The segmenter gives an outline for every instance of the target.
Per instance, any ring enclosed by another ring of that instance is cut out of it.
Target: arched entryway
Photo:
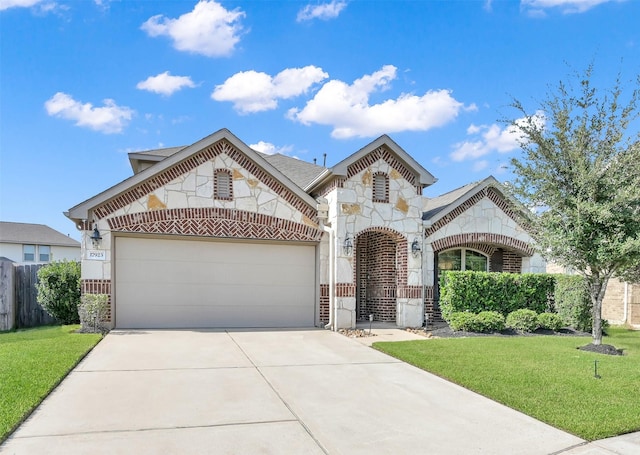
[[[373,314],[374,321],[389,322],[396,322],[397,314],[397,299],[398,287],[402,276],[406,275],[406,256],[402,258],[402,253],[406,248],[406,240],[398,234],[388,230],[372,230],[360,233],[356,238],[356,266],[355,270],[356,294],[356,320],[361,321],[369,321],[369,315]]]

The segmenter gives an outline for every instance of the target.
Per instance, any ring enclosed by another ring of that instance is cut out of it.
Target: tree
[[[579,84],[578,88],[563,82],[551,90],[536,112],[528,112],[520,101],[514,100],[513,105],[524,117],[508,122],[521,132],[522,158],[512,160],[515,179],[511,186],[514,196],[527,207],[532,208],[528,223],[541,255],[585,276],[591,299],[593,316],[592,345],[602,344],[602,303],[609,279],[613,276],[637,276],[640,265],[640,132],[632,132],[640,115],[637,108],[640,95],[640,77],[636,77],[635,86],[625,98],[620,75],[611,89],[597,90],[592,84],[593,64],[585,72],[573,75]]]

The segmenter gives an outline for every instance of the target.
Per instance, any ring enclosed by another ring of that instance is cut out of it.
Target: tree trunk
[[[597,345],[602,345],[602,303],[609,279],[609,275],[602,277],[597,274],[590,277],[590,293],[592,304],[592,314],[593,318],[592,331],[592,344]]]

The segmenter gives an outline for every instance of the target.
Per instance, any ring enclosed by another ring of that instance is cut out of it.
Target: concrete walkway
[[[617,439],[584,446],[584,441],[411,366],[394,359],[339,334],[321,330],[261,331],[153,331],[112,331],[58,387],[0,449],[1,454],[46,454],[103,453],[169,454],[198,453],[240,454],[388,454],[411,453],[458,454],[615,454],[614,448],[638,447],[638,439]]]

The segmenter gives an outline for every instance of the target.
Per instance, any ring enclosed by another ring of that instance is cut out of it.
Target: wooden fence
[[[0,263],[0,313],[0,331],[21,328],[34,327],[56,323],[56,319],[52,317],[37,303],[37,272],[44,264],[16,265],[8,260],[2,259]]]

